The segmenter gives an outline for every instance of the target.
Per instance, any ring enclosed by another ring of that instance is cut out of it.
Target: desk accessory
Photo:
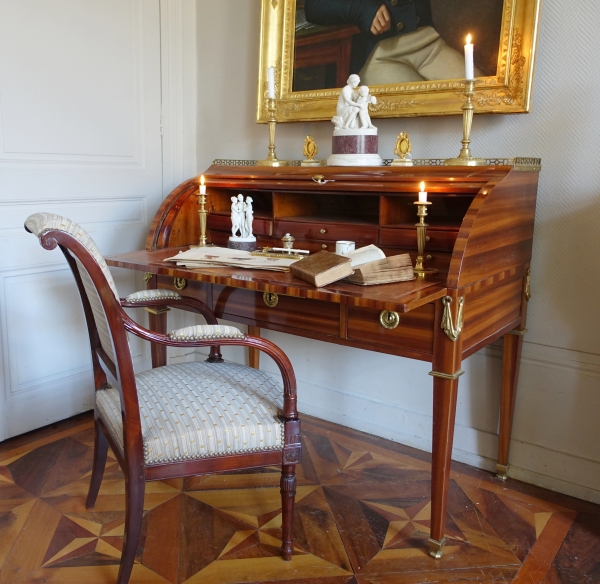
[[[336,241],[336,249],[335,253],[340,254],[346,254],[355,250],[355,242],[351,241],[345,241],[339,240],[341,241]]]
[[[274,167],[285,166],[289,165],[287,161],[277,159],[275,152],[275,140],[276,120],[277,102],[275,96],[274,74],[275,68],[269,66],[268,73],[267,118],[269,129],[269,153],[266,159],[257,161],[257,166],[269,166]]]
[[[485,166],[487,163],[485,159],[472,157],[469,146],[471,141],[470,135],[472,124],[474,108],[473,101],[475,80],[471,79],[464,80],[465,89],[464,94],[466,98],[464,105],[462,106],[463,116],[463,132],[462,147],[458,157],[445,160],[445,165],[450,166]]]
[[[253,216],[252,198],[248,195],[245,200],[241,193],[236,196],[231,196],[231,210],[232,236],[229,238],[227,247],[231,249],[242,250],[251,252],[256,250],[256,238],[253,234],[252,228]]]
[[[205,207],[206,201],[206,188],[204,176],[201,174],[198,197],[198,202],[200,206],[199,212],[200,226],[200,235],[198,247],[211,247],[212,244],[207,243],[206,231],[207,223],[207,215],[208,213]]]
[[[408,134],[402,131],[397,137],[397,138],[394,150],[394,154],[399,157],[391,161],[391,166],[413,166],[413,162],[410,154],[412,147]]]
[[[300,166],[320,166],[322,161],[313,159],[318,153],[318,148],[316,143],[312,136],[308,135],[305,139],[304,143],[303,152],[305,159],[301,161]]]
[[[336,113],[331,120],[335,127],[332,142],[332,154],[327,160],[327,166],[383,166],[383,161],[378,152],[378,138],[377,129],[371,122],[368,107],[377,103],[376,97],[370,95],[368,86],[359,87],[360,79],[358,75],[353,74],[347,79],[347,84],[341,91],[337,102]]]
[[[427,193],[425,190],[425,184],[422,180],[420,184],[420,191],[418,195],[418,200],[413,203],[418,206],[417,216],[419,217],[419,221],[416,225],[417,231],[417,258],[415,264],[414,273],[419,277],[424,277],[428,274],[436,273],[439,270],[431,268],[425,268],[424,263],[424,255],[426,239],[426,229],[428,226],[424,220],[427,215],[427,206],[432,204],[427,199]]]

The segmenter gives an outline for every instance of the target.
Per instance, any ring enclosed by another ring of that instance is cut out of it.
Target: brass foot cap
[[[446,542],[445,536],[440,542],[431,538],[428,539],[429,551],[429,555],[434,558],[437,559],[441,558],[443,554],[443,548]]]
[[[498,464],[497,463],[496,468],[497,473],[496,474],[497,478],[501,479],[502,480],[506,480],[507,478],[507,474],[509,467],[509,465],[504,465]]]

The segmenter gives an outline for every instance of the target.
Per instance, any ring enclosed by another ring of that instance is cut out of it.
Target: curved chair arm
[[[216,340],[221,345],[232,345],[253,347],[264,352],[274,360],[279,369],[282,376],[284,389],[284,397],[283,418],[288,419],[297,419],[297,393],[296,380],[292,365],[287,356],[278,346],[263,338],[246,335],[234,327],[217,325],[199,325],[176,330],[168,335],[157,333],[140,326],[127,315],[123,313],[123,323],[126,330],[139,337],[149,341],[169,346],[182,347],[198,347],[214,345]]]
[[[165,289],[149,289],[140,291],[130,294],[125,298],[120,299],[121,306],[130,308],[135,307],[152,307],[169,306],[175,308],[185,306],[202,315],[210,325],[217,325],[218,321],[213,311],[203,302],[194,298],[183,296],[174,291]]]

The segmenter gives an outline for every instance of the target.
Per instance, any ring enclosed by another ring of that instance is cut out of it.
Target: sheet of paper
[[[342,255],[351,259],[351,265],[353,268],[369,262],[383,259],[386,257],[383,251],[375,245],[372,244],[367,246],[360,248]]]
[[[258,269],[280,271],[288,271],[289,265],[299,260],[284,258],[273,258],[261,256],[254,256],[249,252],[217,247],[196,248],[195,247],[167,259],[164,261],[172,261],[177,263],[177,265],[194,268],[237,267],[251,269]]]

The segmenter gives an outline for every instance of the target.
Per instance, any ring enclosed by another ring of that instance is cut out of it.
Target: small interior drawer
[[[381,227],[380,240],[381,245],[394,246],[417,249],[417,233],[416,228],[399,228]],[[441,230],[433,228],[427,228],[426,233],[426,242],[425,249],[431,251],[453,251],[455,242],[458,234],[458,230]]]
[[[294,238],[306,240],[326,240],[330,241],[343,240],[348,240],[365,245],[370,244],[377,244],[378,240],[378,226],[341,223],[311,222],[290,221],[275,220],[274,229],[274,237],[283,237],[286,233],[290,233]]]

